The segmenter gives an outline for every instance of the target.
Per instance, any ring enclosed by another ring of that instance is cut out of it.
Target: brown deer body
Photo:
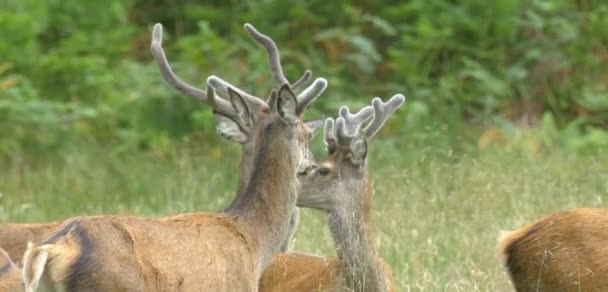
[[[23,290],[23,285],[21,279],[21,271],[13,262],[9,256],[4,249],[0,248],[0,291],[6,291],[17,292]]]
[[[537,221],[532,224],[515,231],[502,232],[498,247],[499,254],[517,292],[532,291],[550,291],[554,292],[569,291],[608,291],[608,209],[602,209],[581,208],[559,212]]]
[[[61,222],[33,224],[8,224],[0,225],[0,246],[6,250],[15,263],[20,264],[28,242],[40,242],[59,226]],[[239,200],[249,178],[253,165],[253,140],[250,136],[252,124],[249,128],[241,129],[237,124],[228,124],[228,127],[218,127],[218,132],[229,140],[237,142],[241,145],[241,156],[239,166],[239,176],[237,186],[236,198],[225,211],[229,211]],[[228,105],[222,100],[218,100],[219,104],[211,103],[208,99],[205,91],[187,84],[173,73],[162,47],[162,26],[158,25],[154,29],[152,44],[152,52],[159,66],[163,78],[176,89],[185,95],[193,97],[210,105],[214,108],[218,107],[225,110]],[[268,53],[270,68],[275,81],[276,88],[284,83],[289,83],[283,73],[279,53],[275,43],[268,37],[258,32],[253,26],[246,23],[245,27],[252,37],[266,49]],[[294,91],[302,91],[298,96],[298,101],[304,103],[317,97],[325,90],[326,84],[325,79],[317,79],[308,87],[303,90],[301,89],[311,77],[311,72],[307,70],[302,77],[290,86]],[[236,89],[244,96],[248,96],[253,110],[252,114],[257,122],[269,113],[265,109],[269,106],[260,99]],[[213,75],[210,79],[210,83],[216,91],[227,96],[227,87],[233,87],[229,83]],[[297,223],[298,214],[297,209],[291,217],[292,235]],[[313,133],[321,124],[314,121],[305,123]],[[289,239],[284,244],[281,251],[287,251]]]
[[[306,106],[299,103],[287,84],[274,92],[270,100],[272,113],[260,120],[252,131],[254,159],[254,167],[240,203],[227,213],[195,213],[156,219],[118,216],[81,217],[69,220],[39,245],[32,244],[24,255],[23,278],[27,292],[35,291],[41,279],[45,288],[57,291],[69,290],[112,291],[172,291],[178,289],[182,291],[256,291],[259,277],[274,255],[279,252],[285,240],[291,233],[289,220],[296,207],[298,185],[297,174],[307,167],[304,157],[307,153],[308,131],[299,118]],[[224,112],[216,110],[216,114],[244,126],[252,120],[251,111],[243,98],[237,93],[229,89],[233,110]],[[215,99],[213,90],[208,85],[207,94],[210,99]]]
[[[335,133],[333,120],[329,119],[325,126],[325,140],[329,154],[328,158],[321,162],[308,174],[300,178],[303,188],[299,193],[298,206],[320,209],[328,212],[328,223],[338,256],[337,260],[302,254],[282,254],[277,256],[265,272],[260,283],[260,291],[358,291],[363,292],[394,291],[394,287],[391,270],[379,256],[375,246],[370,219],[371,205],[373,189],[367,170],[367,140],[377,133],[389,115],[404,102],[404,96],[397,95],[384,105],[378,98],[373,100],[374,118],[365,129],[360,129],[361,124],[369,118],[372,111],[369,107],[361,111],[356,115],[351,115],[346,108],[341,109],[341,117],[337,120]]]
[[[54,223],[30,224],[8,224],[0,225],[0,247],[4,249],[8,255],[15,263],[20,264],[28,242],[32,241],[35,242],[39,242],[43,240],[56,228],[61,224],[58,222],[52,222]]]

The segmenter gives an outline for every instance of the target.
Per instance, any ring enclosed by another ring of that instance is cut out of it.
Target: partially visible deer
[[[553,292],[568,291],[608,291],[608,209],[580,208],[559,212],[537,221],[523,228],[513,231],[502,232],[499,239],[498,252],[517,292],[534,291],[549,291]]]
[[[13,262],[9,256],[4,249],[0,248],[0,291],[22,291],[23,287],[21,279],[21,271]]]
[[[115,216],[78,217],[65,222],[49,237],[40,244],[30,244],[24,256],[23,278],[27,292],[35,291],[42,280],[44,288],[59,291],[176,291],[257,291],[259,277],[291,233],[289,220],[296,206],[298,186],[297,173],[302,172],[308,167],[305,156],[308,152],[309,130],[302,122],[301,116],[311,100],[301,104],[286,83],[277,92],[273,90],[269,103],[273,106],[268,109],[269,114],[261,118],[251,130],[254,159],[252,172],[242,195],[242,200],[226,213],[194,213],[162,218],[150,218]],[[240,94],[228,87],[232,107],[216,108],[216,115],[221,115],[223,120],[230,120],[243,127],[249,127],[253,121],[252,109]],[[207,99],[217,103],[214,91],[208,83]]]
[[[51,223],[30,224],[28,223],[6,224],[0,225],[0,248],[3,248],[6,252],[8,257],[12,258],[15,263],[20,264],[28,242],[30,241],[39,242],[46,238],[52,231],[60,225],[60,222],[53,222]]]
[[[302,254],[289,253],[277,255],[265,272],[260,282],[260,291],[268,292],[287,291],[359,291],[363,292],[384,291],[395,291],[390,267],[380,257],[376,249],[370,220],[372,199],[374,190],[369,176],[367,159],[368,147],[367,143],[381,128],[387,119],[405,100],[404,96],[397,94],[384,104],[378,97],[372,100],[373,109],[368,106],[353,116],[346,107],[340,109],[340,116],[335,122],[334,130],[334,119],[327,119],[324,128],[328,157],[301,178],[303,188],[298,195],[298,206],[325,210],[328,214],[328,223],[338,256],[336,260]],[[369,119],[373,112],[373,118],[365,127],[361,127]]]
[[[220,115],[213,115],[217,122],[217,131],[224,137],[231,141],[238,142],[241,146],[241,156],[238,170],[239,174],[237,188],[237,196],[231,204],[225,211],[229,211],[240,200],[242,192],[250,175],[253,164],[251,129],[265,116],[269,114],[269,105],[261,99],[244,92],[225,81],[215,76],[211,76],[208,81],[221,97],[227,98],[227,88],[231,87],[242,96],[247,97],[247,102],[252,108],[252,119],[251,123],[243,127]],[[8,224],[0,225],[0,247],[4,248],[15,262],[20,264],[28,242],[39,242],[46,238],[61,222],[30,224]],[[207,99],[206,92],[183,81],[173,72],[162,47],[162,26],[158,23],[154,28],[151,49],[163,77],[169,84],[183,94],[197,99],[209,105],[214,109],[228,109],[232,106],[223,99],[218,99],[217,104]],[[278,49],[273,40],[267,36],[258,32],[251,24],[245,24],[245,28],[256,41],[266,49],[272,75],[276,89],[281,85],[289,82],[284,75]],[[291,89],[296,92],[301,92],[298,96],[298,101],[303,104],[315,99],[325,90],[327,83],[324,78],[318,78],[309,86],[302,89],[310,79],[312,74],[308,69],[301,77],[291,85]],[[305,123],[313,134],[321,126],[321,122],[311,121]],[[292,226],[292,235],[297,224],[298,214],[297,208],[290,221]],[[286,251],[290,240],[286,239],[281,251]],[[308,157],[312,157],[309,153]]]

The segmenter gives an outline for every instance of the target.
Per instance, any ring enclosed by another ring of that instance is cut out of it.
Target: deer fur
[[[290,234],[289,218],[296,207],[298,185],[297,174],[307,167],[304,157],[308,150],[307,145],[309,132],[300,119],[302,110],[287,84],[271,97],[272,113],[263,119],[253,128],[254,162],[255,167],[243,192],[244,199],[231,210],[225,213],[194,213],[162,218],[148,218],[117,216],[78,217],[65,222],[48,238],[40,244],[32,244],[28,249],[24,258],[23,277],[27,292],[35,291],[40,283],[47,289],[58,291],[70,290],[111,291],[257,291],[259,277]],[[242,114],[250,112],[244,100],[238,93],[229,89],[233,112],[217,112],[243,125],[252,117]]]
[[[23,290],[23,286],[21,280],[21,271],[17,265],[12,261],[10,257],[4,249],[0,248],[0,291],[6,291],[17,292]]]
[[[367,140],[377,133],[389,115],[404,102],[404,96],[396,95],[385,105],[378,99],[374,99],[374,118],[365,129],[360,129],[361,124],[370,117],[370,107],[366,108],[356,115],[351,115],[346,108],[341,109],[341,116],[336,123],[335,135],[333,119],[328,119],[325,125],[325,131],[328,157],[319,163],[306,176],[299,178],[303,185],[298,198],[298,206],[325,210],[328,214],[328,223],[338,256],[335,260],[311,255],[291,253],[277,255],[260,280],[260,291],[268,292],[287,291],[358,291],[362,292],[395,291],[391,269],[378,255],[370,222],[373,187],[368,173],[367,160]]]
[[[241,196],[253,168],[253,140],[250,136],[252,124],[246,128],[242,128],[231,120],[224,117],[215,115],[218,126],[218,133],[224,137],[241,145],[241,156],[239,160],[237,190],[235,200],[223,211],[228,211],[241,200]],[[0,247],[4,248],[15,262],[20,264],[28,242],[40,242],[62,223],[54,222],[52,223],[30,224],[10,224],[0,225]],[[161,71],[163,78],[172,86],[185,95],[198,99],[214,108],[224,109],[228,108],[225,101],[218,99],[216,103],[210,102],[205,91],[188,84],[175,75],[170,66],[162,47],[162,26],[158,23],[154,28],[152,43],[152,51]],[[251,24],[245,24],[245,28],[252,37],[267,50],[271,72],[277,89],[284,83],[289,83],[283,72],[278,49],[273,40],[257,31]],[[325,89],[327,84],[321,77],[306,88],[302,90],[313,74],[307,69],[302,77],[291,85],[292,90],[301,92],[298,96],[299,104],[308,104],[322,93]],[[234,89],[243,95],[249,97],[249,104],[253,105],[251,114],[255,123],[269,114],[269,105],[258,98],[239,89]],[[229,83],[213,75],[209,80],[215,91],[227,97],[227,87],[233,87]],[[298,220],[298,211],[297,208],[291,216],[290,223],[292,227],[291,236],[286,240],[281,249],[283,251],[287,251],[291,237],[295,232]],[[314,120],[305,123],[312,135],[322,126],[322,122]],[[310,153],[305,157],[312,158],[312,154]]]
[[[502,232],[499,238],[498,252],[517,292],[534,291],[608,291],[608,209],[581,208],[568,210],[556,213],[517,230]]]
[[[60,225],[59,221],[50,223],[34,224],[8,224],[0,225],[0,246],[16,264],[20,264],[24,253],[27,247],[27,243],[30,241],[39,242],[46,238],[52,231]]]

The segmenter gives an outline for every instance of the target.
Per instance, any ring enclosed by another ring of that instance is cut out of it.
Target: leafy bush
[[[608,123],[608,56],[608,3],[599,1],[534,0],[460,1],[441,0],[383,1],[205,1],[164,1],[112,0],[103,2],[18,0],[3,0],[0,12],[0,33],[5,41],[0,43],[0,99],[0,110],[9,123],[3,123],[0,130],[5,139],[2,153],[45,141],[60,148],[71,143],[72,139],[91,139],[118,147],[144,147],[164,137],[177,138],[199,132],[206,139],[216,139],[207,108],[179,95],[164,83],[149,53],[150,27],[155,21],[165,24],[165,47],[176,72],[191,83],[202,86],[206,76],[216,74],[259,96],[266,96],[271,83],[264,53],[242,29],[243,22],[250,22],[276,40],[281,50],[287,76],[293,80],[306,69],[312,69],[316,76],[326,76],[331,84],[325,95],[318,100],[311,115],[335,115],[337,107],[345,103],[355,107],[368,103],[372,96],[388,97],[397,92],[405,92],[409,99],[404,111],[387,131],[418,132],[424,140],[429,129],[441,129],[446,143],[456,145],[469,141],[470,128],[492,127],[498,117],[516,126],[546,126],[546,117],[551,116],[555,129],[575,129],[583,135],[602,136]]]

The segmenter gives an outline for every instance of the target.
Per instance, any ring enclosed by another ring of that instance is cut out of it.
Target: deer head
[[[218,128],[229,129],[239,131],[247,128],[247,138],[253,146],[265,141],[256,141],[260,139],[269,140],[275,140],[282,141],[282,139],[288,140],[295,137],[297,141],[295,148],[290,151],[295,154],[296,163],[299,171],[306,169],[311,161],[307,159],[309,153],[308,144],[311,134],[311,129],[302,122],[301,116],[305,107],[300,107],[296,96],[290,88],[289,84],[285,84],[277,91],[272,89],[269,100],[270,108],[268,108],[268,114],[255,116],[251,104],[247,103],[240,93],[230,87],[227,90],[232,108],[229,112],[221,109],[214,109],[214,114]],[[214,104],[218,99],[215,95],[213,87],[209,84],[207,91],[207,98]],[[291,128],[291,130],[274,131],[270,131],[270,127],[278,127]],[[283,122],[281,123],[275,123],[276,118]],[[256,131],[263,131],[261,134],[255,135]],[[271,133],[278,136],[271,136]]]
[[[238,193],[242,191],[253,167],[252,154],[253,145],[252,136],[253,130],[262,119],[271,113],[271,101],[265,101],[234,86],[221,78],[212,75],[207,78],[208,90],[204,90],[193,86],[180,79],[172,70],[162,46],[162,24],[155,24],[153,31],[151,49],[163,77],[169,84],[183,94],[197,99],[208,105],[213,109],[216,128],[219,134],[229,140],[240,143],[242,152],[239,168],[239,174]],[[318,78],[307,87],[302,89],[310,79],[312,74],[308,69],[299,79],[289,86],[289,82],[283,72],[278,49],[273,40],[267,36],[258,32],[251,24],[245,24],[245,29],[267,51],[270,68],[276,89],[283,85],[287,84],[293,92],[301,92],[296,97],[297,104],[296,111],[299,115],[324,91],[328,82],[322,78]],[[316,121],[304,123],[311,135],[320,127],[320,123]],[[239,96],[238,106],[234,106],[234,102],[230,102],[235,95]],[[248,118],[245,122],[239,119],[244,117]],[[237,112],[237,110],[246,110],[246,112]]]
[[[380,98],[374,98],[371,106],[366,107],[353,115],[346,106],[340,107],[339,116],[336,120],[329,118],[325,121],[324,138],[328,155],[324,160],[318,162],[306,173],[300,175],[301,189],[298,199],[298,206],[319,209],[330,212],[345,206],[351,206],[346,202],[362,202],[361,198],[352,197],[353,193],[363,193],[355,190],[348,191],[347,187],[359,184],[367,174],[368,141],[377,134],[388,118],[405,100],[403,95],[397,94],[384,104]]]

